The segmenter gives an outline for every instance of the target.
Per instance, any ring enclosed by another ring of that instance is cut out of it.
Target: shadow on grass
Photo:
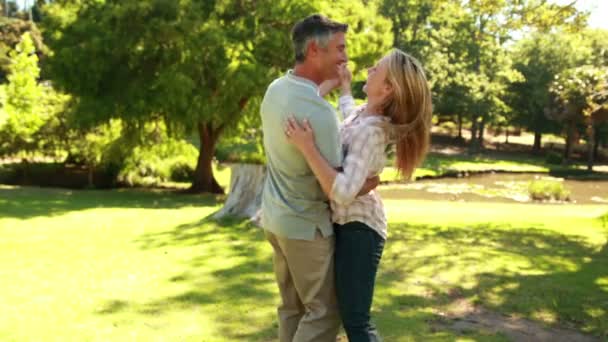
[[[374,316],[382,331],[389,337],[410,336],[415,340],[441,339],[442,333],[433,322],[445,320],[442,310],[459,299],[466,299],[475,304],[500,313],[519,315],[536,321],[545,320],[543,324],[575,329],[602,339],[608,338],[608,245],[605,241],[603,246],[593,245],[582,237],[562,235],[535,227],[525,228],[514,228],[507,225],[482,225],[471,227],[439,227],[420,225],[395,224],[390,226],[391,236],[384,254],[377,283],[377,312]],[[406,293],[396,293],[392,288],[403,288]],[[420,330],[421,324],[428,328]]]
[[[190,206],[204,207],[217,205],[218,201],[216,196],[207,194],[199,195],[189,195],[168,191],[137,190],[133,189],[103,190],[71,190],[51,188],[21,187],[0,187],[0,217],[12,217],[22,219],[26,219],[39,216],[52,216],[64,214],[68,212],[97,208],[136,208],[159,209],[173,209]]]
[[[575,329],[593,336],[599,340],[608,338],[608,245],[605,241],[592,243],[583,236],[560,234],[538,226],[514,227],[507,224],[490,224],[443,227],[424,225],[392,224],[378,279],[373,317],[386,341],[402,339],[417,341],[452,341],[455,334],[477,341],[508,341],[504,335],[482,331],[457,332],[449,330],[448,325],[435,324],[446,320],[442,312],[454,302],[463,299],[494,312],[525,317],[544,325]],[[144,315],[155,316],[178,309],[200,311],[212,318],[214,327],[228,340],[243,341],[265,341],[276,339],[276,327],[268,313],[256,316],[256,307],[272,308],[277,299],[272,269],[271,252],[265,241],[262,230],[254,227],[244,220],[226,220],[217,222],[207,217],[191,223],[180,225],[166,232],[142,235],[136,242],[143,250],[161,250],[168,246],[201,249],[188,259],[186,269],[167,276],[164,282],[182,284],[181,291],[143,303],[127,303],[117,300],[110,300],[97,314],[110,315],[129,309]]]
[[[110,300],[98,314],[114,314],[127,309],[136,311],[143,315],[155,316],[174,310],[193,310],[211,318],[215,329],[226,339],[238,341],[266,341],[276,338],[277,327],[274,323],[274,316],[269,320],[267,315],[256,315],[255,309],[261,306],[266,308],[273,307],[277,297],[276,293],[272,291],[275,285],[270,251],[266,245],[263,231],[245,220],[229,219],[218,221],[213,220],[208,216],[198,221],[180,225],[166,232],[142,235],[136,242],[144,250],[161,249],[166,246],[179,247],[194,247],[201,248],[187,262],[186,270],[169,276],[164,282],[181,284],[185,290],[166,297],[161,297],[146,303],[133,304],[115,300]]]

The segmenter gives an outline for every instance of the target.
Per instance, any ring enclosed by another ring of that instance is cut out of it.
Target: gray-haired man
[[[330,164],[337,168],[341,166],[342,160],[337,118],[333,107],[319,95],[319,86],[323,81],[337,78],[338,66],[347,62],[345,35],[349,26],[330,20],[322,15],[312,15],[295,24],[292,31],[292,41],[295,49],[296,65],[283,76],[273,81],[268,88],[262,102],[261,109],[268,173],[262,197],[262,222],[266,235],[274,250],[274,269],[281,296],[281,303],[278,309],[279,323],[279,338],[281,342],[324,341],[335,341],[340,324],[335,296],[333,263],[334,239],[328,200],[302,155],[285,139],[283,125],[290,115],[300,120],[307,118],[314,129],[316,145]]]

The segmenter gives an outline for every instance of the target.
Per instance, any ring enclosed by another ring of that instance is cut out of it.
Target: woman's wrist
[[[341,96],[344,96],[351,95],[351,88],[350,84],[346,85],[341,86]]]
[[[306,157],[304,158],[308,158],[313,154],[316,147],[314,143],[308,143],[300,146],[300,149],[301,153]]]

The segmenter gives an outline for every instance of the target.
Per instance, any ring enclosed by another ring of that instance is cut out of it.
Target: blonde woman
[[[335,258],[335,274],[336,290],[341,318],[350,342],[375,341],[380,339],[374,326],[370,321],[370,315],[375,279],[387,235],[387,223],[383,203],[375,190],[363,196],[357,195],[366,179],[380,174],[386,163],[387,145],[396,145],[396,167],[404,179],[409,179],[417,166],[423,161],[429,145],[432,108],[430,90],[421,64],[413,57],[399,50],[395,49],[368,70],[367,82],[363,89],[368,99],[367,103],[357,109],[350,91],[351,73],[345,68],[340,73],[341,95],[339,105],[345,119],[340,128],[340,137],[345,155],[341,172],[334,169],[323,157],[315,145],[314,132],[306,120],[301,123],[290,117],[284,129],[288,140],[300,150],[330,200],[336,237]]]

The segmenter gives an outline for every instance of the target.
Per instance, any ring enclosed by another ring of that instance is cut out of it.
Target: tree
[[[199,139],[200,151],[195,175],[191,189],[197,191],[222,192],[213,175],[211,165],[216,145],[221,135],[234,130],[240,120],[248,111],[248,103],[257,97],[261,97],[267,84],[292,64],[289,31],[295,21],[320,9],[324,2],[292,1],[251,1],[226,0],[211,2],[156,0],[143,2],[134,0],[83,2],[63,0],[46,5],[43,20],[49,45],[55,53],[49,62],[53,79],[61,88],[74,95],[81,121],[94,124],[117,117],[137,125],[157,117],[164,119],[173,132],[196,131]],[[357,16],[361,22],[367,22],[365,8],[361,5]],[[332,4],[347,13],[352,13],[344,1]],[[383,44],[370,41],[371,51]]]
[[[558,25],[572,27],[583,25],[584,17],[578,13],[572,4],[561,6],[541,0],[514,1],[506,0],[447,1],[415,0],[399,1],[380,0],[383,13],[392,19],[395,35],[395,44],[421,58],[428,71],[433,88],[434,101],[437,114],[448,116],[457,115],[460,137],[463,119],[469,118],[472,132],[471,151],[477,150],[482,144],[485,125],[494,122],[504,122],[511,111],[507,102],[508,84],[522,78],[505,52],[513,32],[522,29],[535,29],[547,31]]]
[[[449,2],[441,0],[381,0],[379,10],[381,14],[392,20],[393,46],[397,47],[411,54],[420,59],[424,59],[425,55],[424,52],[431,44],[431,34],[436,27],[430,25],[433,20],[432,14],[437,13],[440,8],[449,4]]]
[[[32,137],[45,122],[45,118],[42,114],[39,106],[42,96],[42,88],[37,84],[40,71],[34,45],[29,33],[25,33],[14,51],[10,52],[11,61],[9,69],[8,84],[3,87],[4,98],[3,109],[5,113],[4,123],[0,128],[0,134],[2,138],[0,146],[0,151],[9,152],[15,152],[19,150],[30,150],[35,149],[36,143]]]
[[[586,129],[588,148],[588,169],[592,171],[594,146],[596,142],[595,133],[596,126],[608,119],[607,107],[608,89],[608,71],[604,68],[592,66],[584,66],[568,69],[557,75],[550,88],[552,99],[550,104],[546,109],[546,113],[553,119],[565,123],[567,130],[566,139],[565,160],[569,159],[577,126],[582,124]]]
[[[283,50],[285,39],[278,39],[274,31],[287,32],[293,16],[300,16],[305,5],[293,5],[286,1],[270,3],[235,1],[202,2],[157,0],[144,2],[132,0],[92,2],[63,1],[47,5],[45,19],[50,44],[55,54],[50,62],[52,75],[57,84],[77,97],[77,108],[81,121],[93,125],[118,117],[135,126],[156,118],[163,118],[174,132],[196,131],[199,138],[200,151],[192,191],[223,192],[213,177],[211,164],[216,144],[221,134],[235,124],[251,97],[262,92],[262,84],[274,73],[271,66],[285,64],[277,62],[277,58],[288,59],[275,52]],[[66,13],[65,4],[71,13]]]
[[[0,16],[0,83],[6,81],[6,76],[8,72],[9,60],[8,53],[13,50],[21,40],[24,33],[29,32],[34,44],[39,59],[43,59],[47,53],[47,49],[42,40],[41,34],[37,27],[30,22],[15,18],[8,18]]]
[[[3,1],[0,7],[3,10],[0,14],[0,16],[11,17],[16,17],[19,13],[17,3],[16,1],[3,0]]]
[[[512,95],[510,103],[516,112],[514,122],[534,132],[534,138],[533,151],[540,151],[542,143],[542,134],[556,131],[560,129],[556,123],[545,116],[544,109],[548,104],[550,99],[549,88],[552,82],[559,73],[580,63],[588,53],[581,40],[575,35],[562,31],[551,33],[534,33],[518,42],[512,50],[516,69],[523,75],[524,79],[513,84],[510,89]]]

